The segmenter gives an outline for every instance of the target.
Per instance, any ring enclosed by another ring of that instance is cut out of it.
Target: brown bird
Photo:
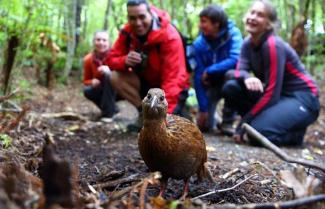
[[[147,96],[143,100],[142,104],[143,114],[143,127],[140,132],[138,138],[138,144],[140,153],[145,163],[152,172],[157,171],[161,172],[162,176],[161,182],[161,186],[159,195],[162,196],[167,186],[168,179],[172,178],[180,180],[184,180],[185,183],[182,198],[183,200],[188,193],[188,185],[190,177],[196,173],[199,179],[206,177],[211,181],[214,181],[206,165],[207,159],[207,154],[205,142],[202,134],[196,125],[190,121],[184,118],[175,115],[167,114],[167,108],[168,104],[163,90],[157,88],[149,89]]]

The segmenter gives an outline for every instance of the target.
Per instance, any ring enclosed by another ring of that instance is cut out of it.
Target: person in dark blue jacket
[[[277,22],[277,14],[275,9],[269,1],[263,0],[255,0],[246,16],[245,21],[245,28],[249,35],[244,41],[241,52],[239,63],[234,74],[236,79],[227,81],[223,88],[223,94],[228,104],[237,110],[242,117],[241,121],[236,130],[234,138],[237,142],[242,142],[244,132],[240,124],[248,123],[272,142],[278,145],[299,145],[303,142],[303,138],[307,127],[309,125],[317,119],[320,107],[318,98],[319,92],[317,85],[305,69],[296,52],[290,46],[274,33],[274,28]],[[248,136],[249,140],[254,143],[252,137]]]
[[[201,11],[199,27],[201,32],[194,42],[193,45],[193,49],[195,61],[194,74],[194,84],[199,106],[199,111],[197,120],[197,124],[201,130],[206,131],[211,130],[216,127],[217,123],[215,116],[216,106],[221,98],[221,90],[224,80],[225,73],[229,70],[234,69],[238,60],[242,43],[242,34],[232,21],[228,20],[226,13],[222,8],[216,5],[210,5]],[[231,129],[234,118],[234,112],[225,105],[223,109],[221,128],[227,134],[231,134]]]

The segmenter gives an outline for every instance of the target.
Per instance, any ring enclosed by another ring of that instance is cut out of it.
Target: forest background
[[[1,96],[17,88],[28,90],[32,85],[41,84],[49,88],[69,84],[72,78],[78,78],[81,82],[82,74],[82,57],[91,50],[93,33],[97,30],[105,30],[109,31],[111,45],[115,40],[119,30],[127,20],[126,15],[126,0],[98,0],[94,1],[86,0],[0,0],[0,66]],[[293,44],[302,57],[304,63],[311,74],[320,82],[325,81],[325,11],[325,0],[273,0],[273,4],[276,6],[281,24],[278,34],[284,39]],[[173,23],[183,33],[193,39],[198,35],[198,15],[203,8],[212,3],[218,4],[224,7],[230,19],[234,21],[244,34],[243,18],[252,1],[248,0],[221,0],[217,1],[207,0],[154,0],[149,2],[169,12]]]

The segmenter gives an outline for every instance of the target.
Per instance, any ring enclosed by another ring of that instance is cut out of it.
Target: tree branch
[[[247,133],[253,137],[265,147],[271,151],[275,154],[280,158],[285,161],[291,163],[295,163],[312,168],[323,171],[325,174],[325,167],[312,161],[308,161],[303,159],[297,159],[287,155],[285,152],[271,142],[265,137],[252,127],[248,124],[244,123],[243,126],[243,127],[247,132]]]
[[[234,189],[247,181],[253,177],[257,176],[255,175],[257,174],[250,176],[237,184],[232,187],[224,189],[216,190],[209,192],[205,194],[200,195],[191,199],[192,201],[200,198],[208,196],[213,194],[218,193],[229,191]]]
[[[279,208],[283,209],[296,208],[300,206],[305,206],[312,203],[323,201],[325,201],[325,195],[323,194],[319,195],[316,195],[302,198],[288,201],[283,202],[269,203],[254,204],[238,205],[229,205],[231,204],[225,205],[219,205],[213,208],[220,209],[277,209]]]

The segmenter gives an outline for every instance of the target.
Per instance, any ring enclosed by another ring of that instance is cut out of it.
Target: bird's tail
[[[215,183],[216,183],[216,181],[213,177],[210,170],[209,169],[207,165],[207,162],[205,162],[198,173],[198,177],[200,181],[201,180],[204,178],[208,179],[210,182]]]

